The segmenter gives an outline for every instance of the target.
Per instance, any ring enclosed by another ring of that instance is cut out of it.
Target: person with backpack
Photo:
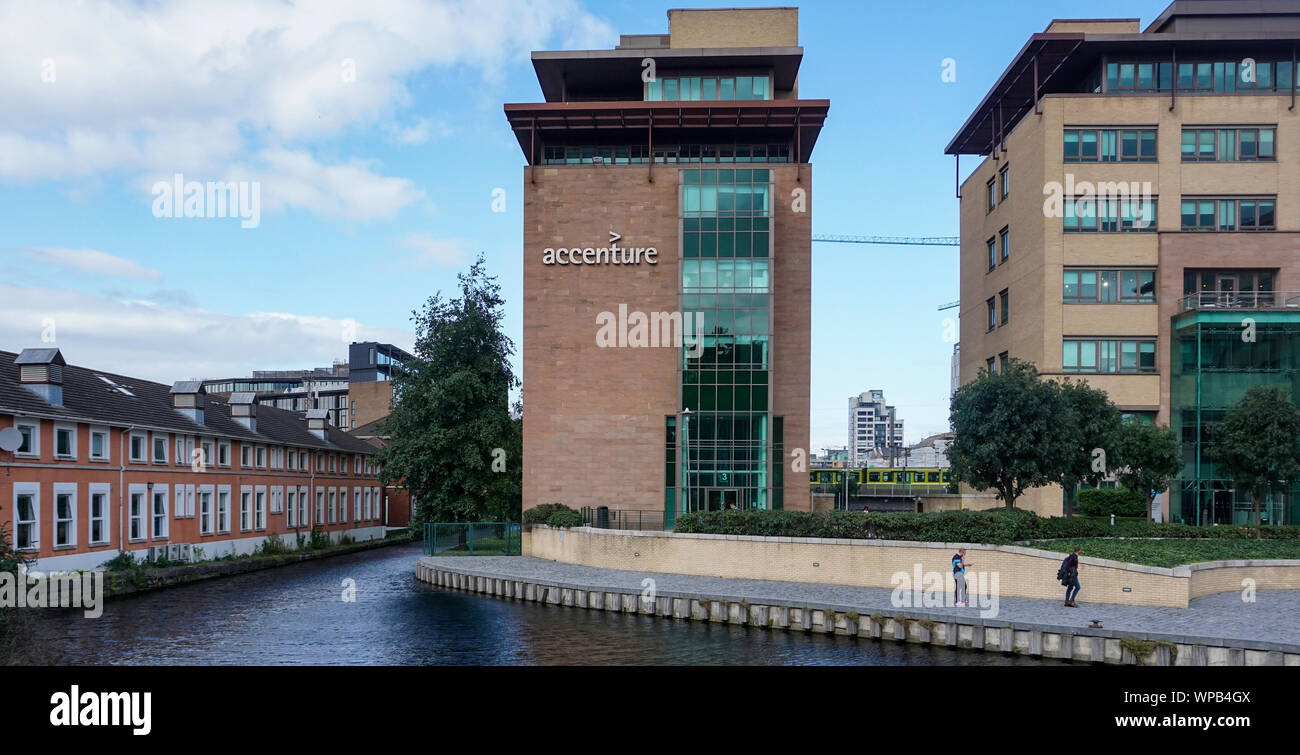
[[[1065,607],[1077,607],[1075,600],[1080,589],[1080,583],[1078,579],[1080,547],[1075,547],[1072,553],[1065,558],[1058,572],[1057,578],[1066,588]]]
[[[966,551],[964,548],[959,550],[952,558],[952,566],[955,585],[954,592],[955,606],[960,607],[968,606],[968,601],[967,586],[965,578],[965,570],[970,564],[964,560]]]

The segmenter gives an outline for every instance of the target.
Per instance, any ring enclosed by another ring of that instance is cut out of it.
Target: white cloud
[[[304,209],[325,217],[360,221],[394,217],[402,210],[425,199],[425,193],[410,179],[381,176],[371,169],[372,165],[366,161],[358,160],[332,165],[321,164],[306,152],[275,148],[259,153],[255,162],[237,166],[224,179],[259,181],[263,210]]]
[[[146,267],[136,262],[93,249],[73,249],[57,247],[24,248],[27,255],[42,265],[48,265],[74,272],[109,277],[156,281],[164,276],[160,270]]]
[[[356,129],[380,128],[401,143],[420,144],[443,127],[408,112],[413,100],[407,83],[416,76],[477,75],[489,83],[499,81],[507,67],[526,64],[529,50],[543,48],[555,37],[577,47],[611,46],[617,36],[611,27],[572,0],[368,0],[364,2],[265,2],[261,0],[181,0],[165,3],[49,1],[0,5],[0,141],[0,181],[23,182],[79,178],[114,172],[132,177],[199,173],[195,180],[217,180],[233,166],[264,161],[303,179],[315,175],[329,178],[325,187],[287,186],[279,205],[322,212],[342,209],[354,218],[383,217],[397,195],[411,197],[404,180],[381,176],[365,161],[317,165],[309,146],[318,140],[339,138]],[[367,192],[377,190],[380,207],[347,191],[352,177],[359,177]]]
[[[178,380],[250,375],[252,370],[305,368],[330,365],[334,359],[346,358],[349,339],[387,341],[409,350],[414,343],[410,332],[391,328],[372,328],[343,319],[275,312],[264,312],[235,315],[148,302],[125,301],[65,290],[0,284],[0,348],[11,351],[50,345],[59,347],[69,363],[166,383]],[[49,320],[54,326],[55,344],[41,342]]]
[[[404,264],[410,268],[426,267],[430,264],[447,265],[456,265],[466,258],[465,250],[466,242],[459,239],[437,239],[428,234],[409,234],[401,239],[399,245],[407,251],[403,259]]]

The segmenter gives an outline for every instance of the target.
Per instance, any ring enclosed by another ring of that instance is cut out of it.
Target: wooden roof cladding
[[[735,133],[753,129],[771,132],[754,138],[758,141],[769,140],[774,132],[799,144],[799,162],[809,162],[812,151],[829,110],[829,100],[698,101],[665,102],[661,101],[557,102],[529,104],[506,104],[503,110],[530,165],[536,161],[547,136],[563,132],[575,136],[622,130],[653,132],[653,141],[674,141],[672,132],[701,129],[730,131],[728,139],[739,136]]]

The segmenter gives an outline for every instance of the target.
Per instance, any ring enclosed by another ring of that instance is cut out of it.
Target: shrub
[[[1147,497],[1142,492],[1120,487],[1110,488],[1085,489],[1078,492],[1078,501],[1082,512],[1089,516],[1109,517],[1112,513],[1118,517],[1141,517],[1146,515]]]
[[[257,556],[271,556],[289,553],[291,550],[278,534],[271,534],[265,538],[263,542],[258,546],[254,553]]]
[[[104,562],[101,566],[104,570],[111,572],[129,570],[135,568],[136,564],[134,556],[131,552],[123,551],[116,556]]]
[[[560,527],[580,526],[583,522],[580,512],[561,503],[556,502],[541,505],[524,511],[522,520],[525,525],[541,524]]]

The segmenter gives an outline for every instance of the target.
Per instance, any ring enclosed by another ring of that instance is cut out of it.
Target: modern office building
[[[883,390],[872,390],[848,398],[848,444],[851,466],[865,466],[870,455],[885,458],[889,457],[892,449],[901,448],[903,443],[903,421],[898,419],[895,406],[886,404]]]
[[[1183,440],[1186,466],[1163,503],[1171,520],[1205,524],[1245,521],[1254,505],[1206,460],[1206,429],[1253,384],[1281,385],[1296,395],[1295,375],[1300,363],[1300,177],[1300,111],[1297,107],[1297,49],[1300,45],[1300,3],[1295,0],[1191,2],[1176,1],[1143,30],[1137,19],[1057,20],[1029,38],[948,145],[947,154],[960,155],[978,155],[984,159],[960,187],[961,247],[961,381],[966,382],[1014,357],[1034,362],[1045,376],[1080,378],[1105,391],[1130,419],[1171,425]],[[1028,493],[1024,504],[1043,513],[1061,513],[1062,490],[1048,487]],[[1298,496],[1266,505],[1268,521],[1297,522]],[[1253,343],[1241,338],[1246,319],[1257,324]]]
[[[393,345],[374,342],[355,342],[349,345],[349,361],[335,363],[332,367],[301,370],[253,371],[251,378],[232,378],[210,379],[202,381],[207,393],[225,396],[239,391],[256,393],[257,403],[304,414],[311,410],[324,410],[330,424],[345,429],[355,429],[385,416],[389,413],[392,397],[392,380],[402,363],[413,358],[409,353]]]
[[[525,508],[549,502],[661,513],[669,525],[680,512],[718,508],[809,509],[807,475],[787,473],[789,459],[809,452],[809,417],[812,173],[809,162],[830,102],[799,98],[798,11],[791,7],[738,10],[670,10],[668,34],[623,35],[616,49],[532,53],[545,103],[505,105],[505,113],[524,153],[523,345],[524,421],[523,495]]]
[[[122,552],[144,559],[195,560],[252,552],[273,536],[292,546],[316,530],[336,540],[346,535],[359,540],[385,537],[387,501],[378,480],[377,447],[327,424],[322,411],[300,415],[255,403],[253,393],[235,393],[225,399],[208,394],[199,381],[179,382],[171,386],[67,364],[59,348],[35,348],[16,353],[0,351],[0,432],[19,441],[0,445],[0,522],[12,543],[42,571],[93,570]]]

